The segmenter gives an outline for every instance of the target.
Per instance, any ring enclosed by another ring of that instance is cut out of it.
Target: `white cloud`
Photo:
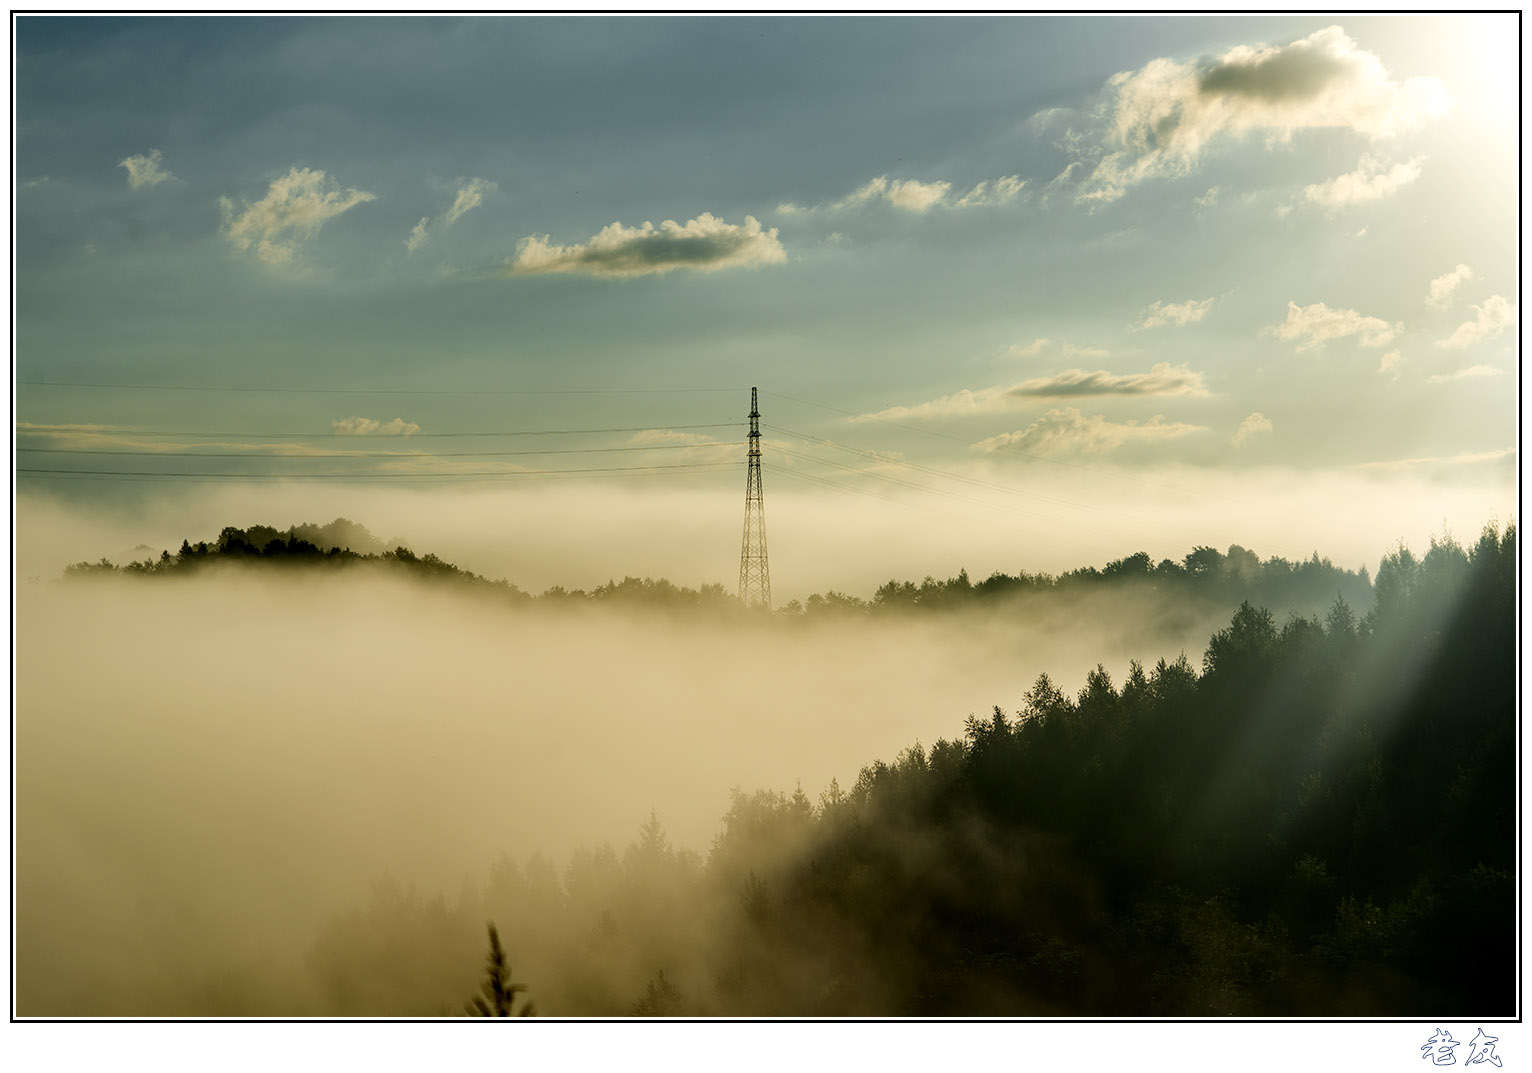
[[[1132,421],[1118,423],[1109,421],[1101,415],[1083,416],[1077,408],[1050,410],[1026,429],[989,438],[974,445],[975,449],[993,453],[1014,451],[1047,455],[1074,454],[1100,454],[1128,445],[1147,446],[1206,430],[1199,426],[1168,422],[1160,414],[1143,423]]]
[[[1242,447],[1248,440],[1257,435],[1270,434],[1274,428],[1273,423],[1260,412],[1253,412],[1242,422],[1231,440],[1232,445],[1237,448]]]
[[[345,435],[366,435],[405,436],[420,432],[420,427],[417,423],[404,421],[399,417],[386,422],[359,416],[353,416],[348,418],[332,422],[332,428],[337,433]]]
[[[1009,390],[1012,397],[1049,397],[1113,395],[1204,396],[1208,394],[1202,373],[1191,370],[1185,365],[1173,366],[1168,363],[1157,363],[1147,373],[1115,374],[1102,370],[1090,372],[1078,369],[1069,370],[1050,376],[1027,380]]]
[[[1444,374],[1437,374],[1427,377],[1426,383],[1431,384],[1447,383],[1460,380],[1503,375],[1503,370],[1483,364],[1477,364]]]
[[[1103,358],[1109,356],[1110,352],[1104,348],[1078,345],[1066,342],[1061,345],[1060,350],[1062,356],[1070,358]]]
[[[1220,188],[1216,185],[1209,188],[1205,194],[1201,195],[1194,199],[1195,207],[1199,209],[1205,209],[1213,207],[1217,204]]]
[[[465,213],[482,204],[485,194],[498,192],[497,183],[480,178],[472,178],[461,184],[456,192],[453,204],[443,216],[442,227],[450,226]]]
[[[667,219],[657,228],[647,220],[642,226],[629,228],[616,221],[583,244],[564,246],[551,244],[547,235],[522,238],[516,257],[507,264],[508,275],[530,275],[566,273],[606,277],[630,277],[688,269],[706,271],[784,262],[787,258],[778,238],[778,229],[764,230],[757,219],[747,215],[743,224],[734,226],[705,213],[683,225]]]
[[[1137,331],[1168,325],[1183,326],[1203,320],[1216,300],[1210,298],[1201,301],[1191,300],[1177,304],[1165,303],[1158,301],[1141,311],[1140,319],[1131,329]]]
[[[1423,158],[1418,157],[1406,163],[1389,164],[1385,159],[1365,153],[1360,159],[1356,170],[1317,184],[1309,184],[1304,191],[1308,200],[1331,210],[1382,199],[1391,196],[1420,177]]]
[[[1337,25],[1283,46],[1255,48],[1239,45],[1212,62],[1180,62],[1160,57],[1137,71],[1118,73],[1107,83],[1105,154],[1078,192],[1081,200],[1115,200],[1130,186],[1150,178],[1189,174],[1214,142],[1259,132],[1272,144],[1286,143],[1300,130],[1340,128],[1374,139],[1395,138],[1445,113],[1448,95],[1434,77],[1393,81],[1376,54],[1363,50]]]
[[[1366,470],[1402,470],[1433,466],[1458,465],[1471,465],[1502,461],[1514,457],[1517,451],[1514,446],[1494,450],[1473,452],[1465,451],[1448,457],[1414,457],[1356,464],[1356,468]]]
[[[480,178],[459,181],[453,203],[439,219],[436,230],[440,230],[450,226],[465,213],[482,204],[485,195],[499,190],[496,183]],[[422,217],[404,243],[411,254],[426,245],[430,235],[430,217]]]
[[[176,178],[172,173],[162,167],[163,158],[160,150],[152,148],[147,155],[133,155],[119,162],[119,166],[127,170],[131,188],[152,187],[162,182]]]
[[[883,200],[903,210],[918,213],[927,211],[945,202],[952,183],[944,181],[925,183],[915,180],[890,180],[884,176],[872,180],[832,207],[838,209],[854,207],[874,201]]]
[[[1496,295],[1486,300],[1484,304],[1472,307],[1476,313],[1475,320],[1462,323],[1448,339],[1437,341],[1437,346],[1449,349],[1463,349],[1489,339],[1495,338],[1515,322],[1516,314],[1514,307],[1502,296]]]
[[[1011,355],[1022,357],[1032,357],[1037,355],[1051,343],[1049,339],[1040,337],[1025,345],[1013,345],[1007,350]]]
[[[1393,380],[1399,377],[1398,367],[1403,360],[1399,350],[1396,349],[1383,354],[1377,371],[1379,374],[1392,373]]]
[[[969,415],[1006,410],[1012,408],[1009,385],[975,390],[963,389],[955,393],[913,406],[895,406],[880,411],[853,416],[847,420],[853,424],[877,421],[900,421],[914,419],[918,420]]]
[[[1369,347],[1385,346],[1402,331],[1402,325],[1389,323],[1375,317],[1365,316],[1352,309],[1330,309],[1322,302],[1302,308],[1290,300],[1286,322],[1271,329],[1277,338],[1288,341],[1297,340],[1299,351],[1310,350],[1332,340],[1358,336],[1361,345]]]
[[[1005,203],[1019,195],[1025,184],[1018,176],[1013,175],[993,180],[981,181],[955,201],[955,207],[964,208]]]
[[[324,223],[359,204],[375,200],[375,195],[354,188],[342,191],[329,182],[324,171],[294,167],[286,175],[272,182],[265,197],[258,202],[246,204],[244,210],[236,215],[232,201],[226,197],[220,198],[225,234],[236,249],[244,253],[253,247],[256,256],[267,265],[280,265],[294,261],[302,244],[318,233]]]
[[[409,236],[404,243],[411,254],[425,245],[428,240],[428,234],[427,229],[430,217],[422,217],[412,230]]]
[[[1445,306],[1463,282],[1477,278],[1477,274],[1469,266],[1459,263],[1453,271],[1433,279],[1429,285],[1427,304],[1439,308]]]

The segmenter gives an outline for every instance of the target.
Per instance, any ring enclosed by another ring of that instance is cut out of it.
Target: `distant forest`
[[[1029,597],[1115,592],[1142,594],[1189,603],[1234,607],[1242,601],[1285,611],[1317,612],[1339,597],[1357,608],[1371,605],[1373,588],[1365,566],[1354,572],[1339,568],[1317,554],[1296,563],[1276,556],[1266,560],[1237,544],[1223,552],[1199,545],[1178,561],[1164,559],[1157,564],[1142,550],[1098,568],[1089,566],[1059,574],[997,571],[982,581],[972,582],[965,569],[948,580],[888,581],[866,599],[833,590],[776,608],[777,617],[810,619],[910,612],[945,612],[1009,605]],[[307,523],[280,530],[267,526],[225,527],[213,541],[183,541],[179,550],[119,566],[107,559],[68,566],[65,575],[187,576],[210,567],[236,564],[310,569],[383,568],[421,578],[449,582],[520,604],[609,603],[676,610],[697,609],[723,614],[744,612],[736,597],[720,584],[704,584],[694,590],[663,579],[628,577],[586,590],[554,586],[535,596],[506,580],[491,580],[429,554],[418,555],[403,545],[388,549],[363,526],[342,517],[326,525]]]
[[[1249,585],[1367,585],[1365,602],[1332,592],[1322,614],[1277,617],[1247,599],[1209,640],[1201,660],[1132,664],[1120,683],[1099,667],[1074,689],[1039,676],[1019,709],[969,717],[956,737],[910,747],[819,793],[738,789],[706,855],[673,847],[654,814],[620,855],[608,845],[576,852],[561,869],[545,858],[502,859],[453,902],[383,880],[369,902],[332,919],[305,958],[323,1013],[347,1015],[461,1015],[482,987],[498,1009],[585,1016],[1516,1016],[1517,558],[1515,527],[1488,527],[1469,547],[1442,537],[1421,557],[1402,547],[1383,557],[1374,583],[1318,560],[1296,565],[1198,549],[1183,563],[1150,567],[1143,558],[1040,582],[898,584],[857,609],[984,599],[1019,585],[1224,585],[1232,573]],[[173,574],[215,557],[335,557],[289,535],[257,543],[229,529],[217,545],[128,571]],[[253,975],[246,990],[226,979],[227,1013],[292,1012]],[[418,571],[423,560],[398,550],[377,557]],[[485,922],[497,926],[485,961]]]

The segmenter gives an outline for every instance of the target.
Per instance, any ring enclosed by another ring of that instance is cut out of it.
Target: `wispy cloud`
[[[1167,421],[1159,414],[1145,422],[1112,422],[1100,415],[1084,416],[1077,408],[1050,410],[1026,429],[989,438],[974,445],[975,449],[991,453],[1020,452],[1044,455],[1101,454],[1129,445],[1144,446],[1160,443],[1205,430],[1202,426]]]
[[[1253,437],[1272,433],[1274,428],[1273,423],[1260,412],[1253,412],[1244,420],[1236,431],[1230,442],[1236,448],[1242,447]]]
[[[1141,311],[1140,318],[1132,327],[1134,332],[1168,325],[1183,326],[1203,320],[1211,309],[1215,299],[1209,298],[1202,300],[1190,300],[1180,303],[1166,303],[1158,301]]]
[[[1321,346],[1330,341],[1357,336],[1360,344],[1369,347],[1385,346],[1402,331],[1402,325],[1394,324],[1347,309],[1330,309],[1323,302],[1303,307],[1289,301],[1287,320],[1271,329],[1277,338],[1287,341],[1296,341],[1298,351],[1305,351]]]
[[[1398,379],[1399,374],[1398,369],[1403,360],[1400,351],[1396,349],[1382,355],[1378,369],[1378,374],[1391,374],[1393,379]]]
[[[952,196],[952,183],[947,181],[894,180],[884,176],[874,178],[844,198],[830,204],[810,207],[785,202],[777,208],[780,213],[790,215],[821,211],[843,211],[881,202],[910,213],[920,214],[936,209],[963,209],[1000,204],[1013,200],[1022,192],[1026,182],[1016,175],[981,181],[959,196]]]
[[[1450,373],[1435,374],[1426,378],[1426,383],[1431,384],[1445,383],[1468,379],[1498,376],[1503,374],[1503,370],[1484,364],[1477,364],[1472,366],[1461,368]]]
[[[420,426],[414,422],[407,422],[398,417],[386,422],[359,416],[353,416],[348,418],[332,421],[332,429],[338,434],[364,436],[370,435],[389,436],[405,436],[420,432]]]
[[[667,219],[657,228],[648,221],[638,227],[625,227],[619,222],[612,223],[585,243],[566,246],[550,243],[548,235],[522,238],[516,257],[506,265],[509,275],[580,274],[601,277],[633,277],[684,269],[707,271],[785,262],[787,258],[775,227],[766,231],[754,217],[746,216],[743,225],[728,224],[706,212],[682,225]]]
[[[253,251],[259,260],[272,266],[290,263],[296,258],[302,245],[316,235],[326,222],[360,204],[374,200],[376,195],[353,188],[342,191],[330,181],[323,170],[292,167],[286,175],[272,182],[265,197],[236,213],[233,202],[227,197],[220,198],[224,234],[239,252]]]
[[[163,158],[160,149],[151,149],[147,155],[131,155],[118,163],[127,170],[130,187],[136,189],[155,186],[163,182],[177,179],[174,175],[163,167]]]
[[[1183,62],[1160,58],[1135,71],[1116,74],[1106,85],[1104,155],[1077,192],[1080,199],[1110,201],[1122,196],[1128,187],[1151,178],[1185,175],[1193,171],[1208,148],[1219,141],[1259,132],[1272,144],[1286,143],[1298,131],[1319,128],[1343,128],[1373,139],[1392,138],[1415,129],[1446,112],[1448,94],[1435,78],[1392,79],[1376,54],[1363,50],[1337,25],[1281,47],[1238,46],[1214,60]]]
[[[448,228],[466,213],[482,204],[485,196],[499,190],[495,182],[481,178],[458,181],[452,205],[439,217],[433,229],[430,216],[422,217],[405,240],[405,245],[410,253],[416,252],[428,242],[432,231]]]
[[[1467,451],[1444,457],[1415,457],[1363,463],[1356,464],[1356,468],[1366,470],[1388,470],[1421,468],[1435,466],[1449,466],[1482,464],[1504,461],[1516,456],[1516,447],[1507,447],[1494,450],[1473,452]]]
[[[1033,357],[1038,355],[1051,344],[1051,339],[1039,337],[1028,344],[1016,344],[1008,348],[1008,354],[1019,357]]]
[[[1440,308],[1448,304],[1452,296],[1464,282],[1477,278],[1477,273],[1467,265],[1459,263],[1453,271],[1435,278],[1430,282],[1426,301],[1429,306]]]
[[[1304,192],[1309,201],[1331,210],[1382,199],[1393,195],[1419,178],[1424,157],[1418,157],[1408,162],[1390,164],[1383,158],[1365,153],[1360,159],[1356,170],[1320,183],[1308,185]]]
[[[895,406],[878,411],[854,416],[847,419],[851,423],[887,421],[920,420],[967,416],[1010,409],[1013,405],[1010,386],[1003,385],[978,390],[962,389],[952,394],[912,406]]]
[[[1140,396],[1204,396],[1208,394],[1202,373],[1191,370],[1185,365],[1172,366],[1168,363],[1158,363],[1145,373],[1113,374],[1104,370],[1088,371],[1073,369],[1049,376],[1027,380],[1011,389],[1009,394],[1014,397],[1053,397],[1119,395]]]
[[[1502,296],[1496,295],[1486,300],[1483,305],[1473,306],[1476,316],[1474,320],[1462,323],[1449,338],[1436,342],[1437,346],[1449,349],[1464,349],[1483,341],[1497,337],[1516,321],[1516,309]]]

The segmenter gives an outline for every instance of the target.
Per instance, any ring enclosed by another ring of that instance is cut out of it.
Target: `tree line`
[[[473,990],[486,919],[495,922],[537,1007],[550,1014],[711,1016],[1514,1016],[1516,999],[1516,529],[1489,527],[1468,548],[1445,536],[1418,557],[1401,546],[1382,559],[1370,604],[1359,610],[1337,596],[1322,615],[1276,617],[1247,600],[1211,638],[1201,658],[1132,665],[1119,685],[1100,666],[1072,693],[1040,675],[1015,710],[968,717],[961,733],[868,765],[849,788],[737,791],[706,856],[672,847],[655,815],[620,857],[608,846],[576,852],[561,871],[545,858],[499,862],[454,904],[382,884],[369,904],[335,920],[309,956],[332,1009],[339,1013],[454,1013]]]

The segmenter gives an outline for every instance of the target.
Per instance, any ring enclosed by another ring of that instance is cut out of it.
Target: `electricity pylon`
[[[760,440],[757,389],[752,387],[745,509],[739,576],[738,597],[746,606],[761,605],[770,610],[771,596],[760,465]]]

